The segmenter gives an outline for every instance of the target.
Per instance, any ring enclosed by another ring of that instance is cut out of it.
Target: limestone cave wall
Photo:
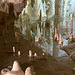
[[[1,25],[7,22],[8,20],[17,18],[18,16],[21,12],[25,6],[27,1],[25,0],[0,0],[0,25]]]

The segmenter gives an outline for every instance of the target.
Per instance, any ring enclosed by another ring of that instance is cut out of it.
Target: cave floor
[[[19,40],[17,44],[15,41],[15,34],[14,36],[15,32],[15,28],[11,28],[13,27],[9,25],[8,28],[8,33],[4,34],[6,35],[1,35],[0,38],[0,70],[9,66],[12,66],[12,64],[14,60],[18,60],[23,71],[25,71],[26,68],[31,65],[33,66],[36,73],[36,75],[75,75],[75,71],[73,69],[75,66],[75,62],[72,61],[69,56],[60,57],[56,58],[57,57],[53,57],[50,55],[49,54],[47,60],[39,59],[34,59],[33,57],[32,61],[29,61],[28,55],[28,51],[31,50],[32,50],[33,54],[34,53],[36,52],[39,56],[43,56],[41,55],[43,51],[42,50],[41,48],[34,46],[36,45],[31,43],[33,42],[30,40],[26,40],[23,38],[21,32],[19,35]],[[16,47],[16,51],[15,56],[12,51],[13,46],[14,46]],[[17,53],[20,49],[21,53],[21,55],[22,56],[18,57]],[[5,43],[5,40],[7,40],[7,43]]]

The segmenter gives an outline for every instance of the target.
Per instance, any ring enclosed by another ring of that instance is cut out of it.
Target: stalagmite
[[[35,0],[34,7],[33,5],[33,9],[32,13],[33,11],[32,15],[37,18],[39,17],[38,14],[38,9],[39,11],[38,6],[38,0]]]
[[[19,63],[16,61],[14,61],[13,65],[12,70],[5,73],[2,75],[24,75],[24,73],[21,69]]]
[[[68,22],[66,20],[66,31],[68,28]]]
[[[59,41],[59,35],[57,33],[57,41]]]
[[[42,53],[43,57],[43,59],[47,59],[47,54],[46,53]]]
[[[29,55],[28,56],[29,58],[33,57],[32,52],[33,51],[29,50]]]
[[[57,41],[59,40],[59,35],[58,35],[56,27],[55,28],[55,37],[54,37],[56,42]]]
[[[43,14],[45,18],[46,15],[46,5],[45,0],[44,0],[43,9]]]
[[[43,35],[43,28],[41,26],[41,35]]]
[[[36,72],[35,74],[33,66],[29,66],[31,67],[27,67],[27,69],[25,71],[25,75],[36,75]]]
[[[22,52],[18,51],[18,55],[20,58],[21,53]]]
[[[31,6],[31,0],[27,0],[27,4],[23,10],[22,15],[24,12],[24,10],[26,14],[31,15],[32,11]]]
[[[16,51],[15,47],[13,47],[13,53],[17,52]]]
[[[34,53],[34,57],[37,58],[38,58],[38,57],[37,53]]]
[[[39,39],[36,35],[35,37],[35,42],[38,43],[39,41]]]

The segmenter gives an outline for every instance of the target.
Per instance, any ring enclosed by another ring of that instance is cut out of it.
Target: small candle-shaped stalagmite
[[[47,59],[47,57],[46,53],[42,53],[43,57],[43,59]]]
[[[33,57],[32,52],[33,51],[29,50],[29,55],[28,55],[30,58]]]
[[[59,41],[59,35],[57,33],[57,41]]]
[[[27,69],[25,71],[25,75],[35,75],[35,74],[33,66],[29,66],[31,67],[27,67]]]
[[[18,32],[15,32],[16,43],[17,41],[18,43]]]
[[[69,38],[70,41],[72,41],[73,37],[72,33],[70,33]]]
[[[41,35],[43,35],[43,30],[41,26]]]
[[[37,53],[34,53],[34,57],[38,58],[38,57]]]
[[[39,41],[39,39],[36,35],[35,37],[35,42],[38,43]]]
[[[21,53],[22,52],[18,51],[18,55],[20,58]]]
[[[17,52],[16,51],[15,47],[13,47],[13,53]]]

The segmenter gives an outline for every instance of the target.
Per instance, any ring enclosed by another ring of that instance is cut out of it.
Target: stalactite
[[[54,16],[55,12],[55,2],[54,4],[55,0],[49,0],[50,4],[49,12],[48,13],[49,18],[50,17]]]
[[[63,17],[66,17],[66,13],[67,5],[67,0],[63,0]]]

